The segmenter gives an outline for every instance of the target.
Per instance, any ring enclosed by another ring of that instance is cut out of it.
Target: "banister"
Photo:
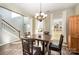
[[[20,37],[20,30],[17,29],[6,21],[2,19],[2,21],[6,23],[8,25],[14,29],[18,32],[19,32],[19,39]]]

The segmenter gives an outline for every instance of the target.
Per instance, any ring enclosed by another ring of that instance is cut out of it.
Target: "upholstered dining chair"
[[[63,37],[64,37],[61,33],[59,43],[60,44],[56,45],[52,43],[51,42],[49,46],[49,50],[48,54],[51,54],[51,50],[59,52],[61,56],[61,52],[63,41]]]

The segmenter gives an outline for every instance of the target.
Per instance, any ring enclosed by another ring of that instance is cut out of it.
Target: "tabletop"
[[[42,35],[35,34],[34,35],[28,36],[26,37],[29,38],[33,38],[37,40],[44,41],[50,41],[51,39],[51,35],[47,35],[41,34]]]

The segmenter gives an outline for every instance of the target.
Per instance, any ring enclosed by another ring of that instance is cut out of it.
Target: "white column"
[[[52,35],[52,28],[53,18],[53,14],[50,14],[50,35]]]
[[[63,12],[62,16],[63,20],[63,30],[64,40],[65,44],[67,42],[66,37],[67,32],[66,31],[66,26],[67,14],[66,13],[68,12],[64,11]]]

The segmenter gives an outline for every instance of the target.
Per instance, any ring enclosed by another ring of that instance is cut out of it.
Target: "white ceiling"
[[[40,10],[40,3],[0,3],[0,6],[2,6],[6,8],[10,9],[14,11],[22,14],[26,16],[28,15],[33,16],[34,16],[36,12],[37,14]],[[60,10],[73,7],[78,3],[42,3],[42,10],[43,12],[48,13],[58,10]]]

